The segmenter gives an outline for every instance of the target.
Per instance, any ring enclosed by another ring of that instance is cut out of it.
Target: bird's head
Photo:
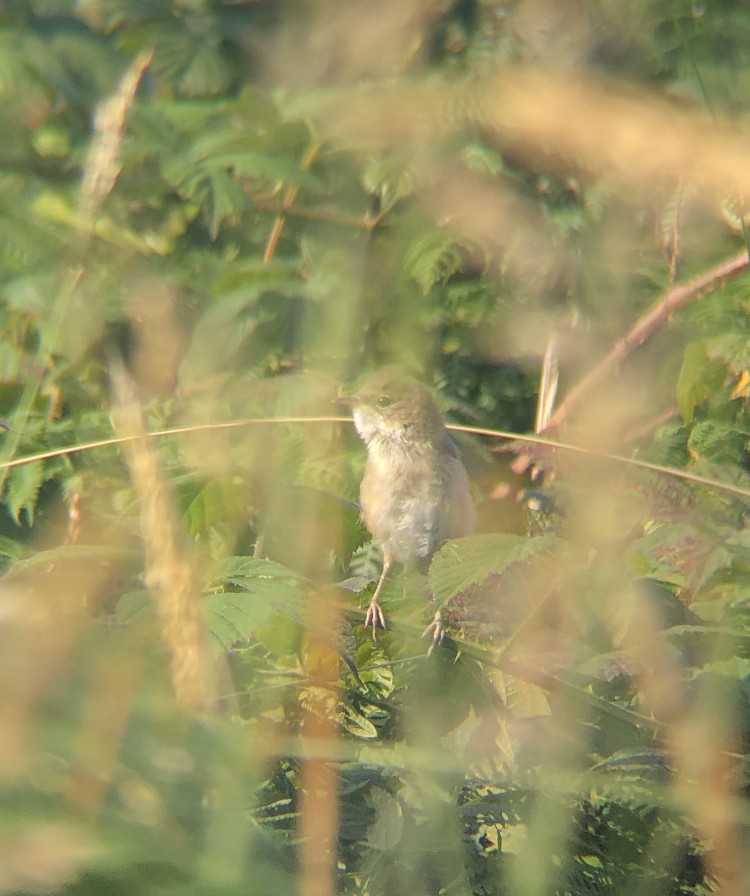
[[[356,428],[363,441],[368,445],[374,442],[389,444],[423,445],[440,439],[443,433],[443,424],[440,412],[429,389],[415,378],[406,374],[398,367],[389,366],[377,371],[368,377],[356,391],[347,396],[342,396],[342,400],[352,408]]]

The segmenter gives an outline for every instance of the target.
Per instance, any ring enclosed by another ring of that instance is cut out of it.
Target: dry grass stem
[[[122,445],[133,485],[139,497],[141,509],[141,531],[145,552],[145,580],[154,600],[161,622],[162,637],[170,653],[172,682],[178,703],[188,709],[196,710],[207,707],[211,693],[208,680],[209,670],[204,642],[204,633],[198,606],[200,590],[193,564],[185,545],[186,541],[180,527],[155,445],[147,436],[145,424],[133,383],[121,367],[112,370],[113,409],[118,429],[129,438]]]
[[[122,144],[127,114],[134,100],[138,86],[154,54],[152,49],[136,55],[121,80],[115,93],[97,107],[94,120],[94,136],[85,165],[80,194],[81,208],[93,218],[115,185],[120,172],[119,156]]]
[[[667,198],[682,184],[694,188],[714,207],[727,196],[750,196],[750,175],[747,164],[750,142],[731,124],[719,124],[648,93],[618,86],[583,72],[555,73],[540,67],[506,66],[492,75],[463,82],[417,81],[394,88],[379,85],[363,87],[331,106],[325,120],[331,135],[365,146],[413,146],[416,150],[466,127],[480,127],[487,130],[502,147],[529,166],[561,175],[574,174],[590,179],[604,178],[630,202],[637,195]]]
[[[719,285],[724,281],[745,271],[750,267],[750,256],[744,251],[682,285],[671,288],[661,297],[651,309],[639,318],[622,339],[618,340],[609,353],[576,384],[572,387],[549,421],[548,428],[553,429],[560,426],[566,419],[571,411],[606,375],[610,373],[636,349],[640,346],[679,309],[711,288]]]

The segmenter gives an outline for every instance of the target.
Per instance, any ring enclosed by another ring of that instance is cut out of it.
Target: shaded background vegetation
[[[750,13],[743,3],[682,0],[518,0],[503,5],[482,0],[254,0],[1,0],[0,5],[0,415],[3,419],[0,526],[0,891],[10,893],[204,893],[739,894],[746,891],[750,541],[746,533],[750,296],[746,272],[750,86]],[[431,565],[428,588],[446,608],[452,637],[428,658],[420,634],[429,615],[425,581],[407,571],[394,578],[383,597],[392,627],[375,644],[362,627],[361,607],[379,561],[358,521],[356,500],[364,450],[331,403],[340,386],[390,361],[405,364],[433,384],[452,423],[522,433],[533,429],[542,356],[553,338],[559,355],[562,397],[548,434],[587,453],[458,436],[476,488],[480,534],[443,547]]]

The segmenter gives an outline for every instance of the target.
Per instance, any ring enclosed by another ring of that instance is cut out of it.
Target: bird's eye
[[[390,395],[384,394],[378,397],[376,401],[376,406],[382,409],[390,406],[393,402],[393,399]]]

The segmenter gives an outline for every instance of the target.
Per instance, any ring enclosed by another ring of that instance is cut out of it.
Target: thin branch
[[[583,397],[637,348],[643,344],[673,313],[706,290],[748,269],[750,261],[747,251],[742,252],[682,285],[669,289],[649,311],[639,318],[627,334],[613,346],[610,352],[571,389],[550,420],[548,429],[553,429],[560,426]]]
[[[295,202],[299,189],[298,185],[292,185],[287,190],[281,205],[281,209],[274,220],[264,253],[263,262],[267,264],[271,261],[274,255],[284,227],[286,215]],[[315,140],[308,148],[304,154],[300,164],[300,170],[304,172],[308,171],[312,165],[320,149],[320,144]]]

